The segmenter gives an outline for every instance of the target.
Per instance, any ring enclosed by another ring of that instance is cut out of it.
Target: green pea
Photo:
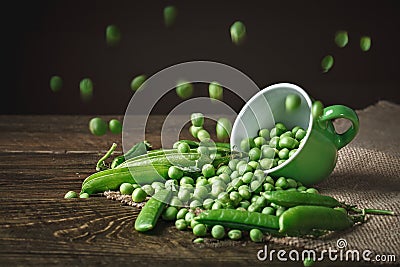
[[[286,209],[283,207],[279,207],[276,211],[275,216],[279,216],[278,217],[282,215],[282,214]]]
[[[289,137],[293,137],[293,135],[291,131],[287,131],[281,135],[280,138],[281,140],[281,138],[286,136]]]
[[[223,173],[218,176],[223,180],[223,181],[225,184],[229,184],[227,183],[231,182],[231,178],[230,177],[227,173]]]
[[[105,121],[103,119],[96,117],[97,118],[92,118],[89,123],[89,129],[92,134],[98,136],[104,135],[106,133],[107,129],[107,125]]]
[[[241,207],[245,209],[247,209],[250,205],[251,203],[247,200],[243,200],[239,202],[239,207]]]
[[[240,204],[239,203],[242,199],[242,198],[238,192],[234,191],[230,193],[229,196],[230,200],[236,205]]]
[[[190,185],[194,186],[194,182],[193,178],[186,176],[185,176],[180,179],[180,183],[181,187],[183,185],[191,184]]]
[[[363,36],[362,38],[361,36],[360,43],[360,47],[362,51],[366,52],[370,49],[371,45],[371,38],[368,36]]]
[[[260,207],[260,209],[266,207],[268,203],[267,199],[262,196],[259,196],[254,203],[256,203],[254,204]]]
[[[236,170],[240,170],[239,169],[241,165],[246,165],[247,163],[248,162],[244,160],[240,160],[237,164],[236,166]]]
[[[219,140],[223,140],[228,139],[231,133],[232,129],[232,125],[231,121],[225,118],[219,118],[216,125],[216,133],[217,137]]]
[[[157,182],[154,182],[150,185],[156,190],[165,189],[165,187],[164,183],[156,181]]]
[[[188,226],[188,223],[183,219],[178,219],[175,223],[176,228],[179,230],[186,230]]]
[[[210,134],[208,133],[209,132],[203,129],[199,130],[197,133],[197,137],[200,141],[204,141],[210,139]]]
[[[250,212],[260,212],[260,207],[254,203],[251,203],[249,207],[246,209]]]
[[[178,82],[176,89],[176,92],[178,96],[182,99],[187,99],[192,96],[194,89],[192,84],[188,82],[184,81],[180,81],[182,82]]]
[[[262,189],[262,182],[255,180],[257,181],[252,181],[250,184],[250,191],[251,191],[256,194],[260,193]]]
[[[141,188],[137,188],[133,190],[132,195],[132,200],[135,202],[142,202],[146,199],[147,195],[146,191],[145,191]],[[154,189],[153,190],[154,192]]]
[[[254,174],[254,177],[259,180],[265,180],[265,175],[263,171],[259,169],[256,169],[253,174]]]
[[[279,147],[282,148],[293,149],[299,145],[297,144],[299,144],[297,140],[291,137],[287,136],[281,136],[279,139]]]
[[[207,234],[207,230],[205,225],[203,224],[197,224],[193,229],[193,234],[196,236],[205,236]]]
[[[211,209],[213,204],[214,204],[214,200],[210,198],[208,198],[203,201],[203,206],[206,210],[210,210]]]
[[[234,159],[230,160],[228,164],[229,168],[233,171],[236,170],[236,165],[238,164],[239,160],[237,159]]]
[[[273,158],[273,167],[279,166],[278,165],[279,158],[275,158],[274,160]]]
[[[306,136],[306,131],[302,129],[300,129],[296,132],[295,136],[296,140],[300,141],[301,140]]]
[[[170,206],[178,207],[178,208],[183,206],[183,202],[177,197],[175,196],[171,198],[170,202]]]
[[[133,193],[134,189],[131,183],[125,183],[121,184],[119,189],[121,193],[121,194],[125,195],[129,195]]]
[[[251,149],[250,150],[248,154],[251,161],[256,161],[260,159],[261,155],[261,150],[259,148],[255,147]]]
[[[213,165],[211,164],[205,164],[204,166],[203,164],[202,170],[202,174],[207,178],[211,177],[215,175],[215,169]]]
[[[238,170],[240,175],[243,175],[248,172],[252,172],[253,170],[253,168],[248,164],[243,165],[245,164],[239,166],[239,170]]]
[[[193,196],[199,199],[206,199],[204,198],[208,195],[208,191],[206,187],[204,186],[198,186],[200,187],[196,187],[194,191]]]
[[[289,155],[289,158],[293,156],[297,151],[297,149],[292,149],[289,153],[288,157]]]
[[[216,186],[212,186],[211,195],[215,197],[219,197],[218,196],[220,193],[225,191],[225,188],[223,186],[217,185]]]
[[[52,76],[50,79],[50,87],[53,92],[57,92],[61,90],[63,85],[63,81],[61,77],[56,75],[57,76]]]
[[[295,94],[289,94],[288,96],[287,94],[285,101],[285,105],[286,111],[291,112],[299,108],[301,104],[301,99],[299,95]]]
[[[239,230],[233,229],[228,232],[228,237],[233,240],[240,240],[242,237],[242,232]]]
[[[323,111],[324,109],[323,105],[321,101],[317,101],[313,102],[311,111],[312,113],[313,118],[316,119],[317,119],[323,115]]]
[[[237,207],[236,210],[244,211],[248,211],[244,208],[242,207]]]
[[[251,198],[251,203],[255,203],[258,199],[259,198],[261,197],[258,195],[253,195]]]
[[[190,146],[186,143],[180,143],[177,148],[178,152],[182,153],[186,153],[190,152]]]
[[[275,124],[275,128],[278,130],[282,133],[286,132],[287,130],[287,128],[283,123],[279,122]]]
[[[164,22],[166,27],[170,27],[175,23],[177,15],[178,15],[178,11],[176,7],[174,6],[168,6],[163,9]]]
[[[296,126],[292,129],[292,133],[294,137],[295,135],[300,128],[301,130],[301,127],[300,126]]]
[[[278,154],[279,158],[282,159],[288,159],[289,157],[289,149],[285,148],[284,148],[280,150]]]
[[[346,46],[348,42],[348,35],[347,31],[339,31],[337,32],[336,32],[334,41],[338,47],[342,48]]]
[[[93,83],[91,79],[89,78],[83,78],[85,79],[81,80],[80,85],[79,84],[81,97],[84,101],[88,100],[92,97],[93,91]]]
[[[204,243],[204,239],[199,237],[199,238],[194,239],[193,242],[194,243]]]
[[[189,212],[188,209],[184,208],[181,208],[177,213],[176,218],[177,220],[182,219],[184,219],[186,214]]]
[[[310,188],[306,189],[306,192],[309,193],[319,194],[319,191],[317,189],[313,188]]]
[[[304,267],[309,267],[313,265],[314,264],[314,260],[311,258],[307,258],[303,260],[303,263]]]
[[[79,198],[86,199],[90,197],[91,196],[87,193],[83,193],[79,195]]]
[[[190,209],[194,210],[195,209],[202,206],[202,202],[201,202],[198,200],[193,200],[190,204],[190,206],[189,204]]]
[[[238,192],[242,198],[242,199],[247,200],[251,198],[251,193],[249,189],[240,189]]]
[[[321,62],[321,66],[324,73],[328,72],[333,66],[334,62],[334,58],[330,55],[328,55],[324,57]]]
[[[288,184],[288,187],[291,188],[297,188],[297,181],[296,181],[293,179],[290,178],[286,179],[286,180]]]
[[[216,82],[213,82],[209,84],[209,96],[211,100],[222,100],[223,98],[223,89],[220,84]]]
[[[282,164],[287,160],[283,159],[280,159],[282,160],[278,160],[277,164],[278,166]]]
[[[168,172],[168,176],[172,179],[179,179],[183,177],[183,171],[179,169],[179,168],[175,166],[171,166],[170,168],[169,166]]]
[[[121,33],[119,29],[116,25],[108,25],[106,29],[106,40],[107,44],[111,46],[116,45],[120,42],[121,38]]]
[[[190,212],[186,213],[185,217],[185,221],[188,223],[189,223],[194,219],[195,215],[194,213],[189,211]]]
[[[213,238],[218,239],[223,239],[225,236],[225,228],[221,225],[214,225],[211,230],[211,234]]]
[[[204,114],[200,113],[192,113],[191,116],[191,122],[193,126],[198,127],[202,127],[204,123]]]
[[[265,182],[270,183],[272,185],[276,184],[275,183],[274,179],[270,176],[268,176],[265,178]]]
[[[264,183],[263,185],[264,191],[268,192],[269,191],[273,191],[275,189],[273,185],[269,183]]]
[[[221,192],[218,196],[217,198],[219,202],[220,201],[223,204],[227,204],[230,200],[230,198],[229,193],[225,192]]]
[[[204,186],[209,184],[207,179],[202,176],[200,177],[198,177],[196,181],[196,187],[199,186]]]
[[[213,210],[218,209],[222,209],[223,208],[223,204],[219,202],[214,202],[211,208]]]
[[[275,156],[275,152],[274,148],[272,148],[268,146],[263,146],[261,149],[261,156],[262,158],[266,158],[273,159]]]
[[[288,187],[289,185],[285,177],[280,177],[280,179],[279,177],[275,183],[275,187],[279,187],[283,189],[289,188]]]
[[[260,136],[258,137],[262,137],[266,140],[269,140],[270,138],[270,131],[267,129],[260,129],[258,135]]]
[[[273,167],[274,160],[269,158],[264,158],[260,160],[260,163],[261,169],[266,170],[267,170]]]
[[[247,152],[252,148],[254,148],[256,146],[254,140],[251,138],[245,138],[247,139],[243,139],[240,144],[240,147],[242,151]]]
[[[275,215],[275,209],[271,207],[267,206],[266,208],[265,206],[261,212],[262,213],[268,215]]]
[[[78,196],[79,195],[75,192],[73,191],[69,191],[65,194],[64,198],[66,199],[77,198]]]
[[[144,185],[140,188],[148,195],[153,195],[155,192],[154,188],[150,185]]]
[[[230,32],[231,38],[233,43],[237,45],[241,45],[244,41],[246,37],[246,28],[244,24],[240,21],[237,21],[233,23],[230,28]]]
[[[195,226],[201,223],[196,220],[194,218],[192,221],[191,219],[190,226],[193,230]]]
[[[147,77],[146,75],[140,75],[135,77],[134,77],[131,82],[130,84],[131,90],[136,91],[138,91],[145,81],[146,81]]]
[[[191,195],[189,190],[186,189],[181,187],[179,191],[177,196],[182,202],[186,202],[190,199]]]
[[[264,145],[267,144],[267,140],[263,137],[256,137],[255,139],[254,137],[254,142],[256,147],[259,148],[260,148]]]
[[[122,131],[122,125],[120,121],[116,119],[111,119],[109,122],[109,128],[112,133],[116,134],[120,134]]]
[[[176,207],[171,207],[171,206],[167,208],[166,208],[163,213],[162,215],[162,219],[167,220],[165,221],[170,221],[175,220],[176,216],[177,216],[178,210]]]
[[[304,186],[299,186],[297,189],[297,191],[302,192],[306,191],[308,189]]]
[[[244,174],[242,178],[242,181],[246,184],[250,184],[253,179],[254,175],[252,172],[248,172]]]
[[[230,176],[231,178],[231,180],[233,180],[240,177],[240,175],[238,171],[236,170],[232,172]]]
[[[280,148],[279,143],[280,138],[277,136],[273,137],[272,137],[269,143],[269,146],[272,148],[280,149],[278,148]]]
[[[197,127],[192,125],[189,127],[189,131],[194,138],[198,138],[198,132],[204,128],[202,127]]]
[[[254,242],[262,242],[263,238],[263,232],[262,234],[261,230],[257,229],[251,229],[249,233],[250,239]]]

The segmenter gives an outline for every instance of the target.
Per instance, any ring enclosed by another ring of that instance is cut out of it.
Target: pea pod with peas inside
[[[263,213],[245,211],[230,209],[216,209],[214,210],[209,210],[201,213],[196,219],[199,222],[208,225],[220,225],[231,228],[245,230],[258,229],[264,232],[273,233],[277,233],[279,228],[279,220],[277,216],[271,215],[261,214]]]
[[[82,184],[81,193],[85,193],[92,194],[102,192],[109,190],[117,190],[121,184],[125,183],[129,183],[133,184],[139,182],[142,184],[146,183],[150,184],[155,181],[163,182],[168,177],[168,173],[169,165],[153,165],[149,166],[141,166],[135,167],[133,172],[134,176],[129,168],[119,168],[106,170],[95,173],[86,178]]]
[[[145,205],[140,212],[135,222],[135,229],[140,232],[145,232],[150,230],[154,228],[156,224],[158,219],[163,211],[165,207],[170,200],[172,195],[172,192],[168,190],[160,190],[154,194],[151,198]]]

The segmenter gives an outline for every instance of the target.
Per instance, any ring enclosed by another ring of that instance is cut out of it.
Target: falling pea
[[[185,81],[181,81],[177,83],[176,92],[178,96],[182,99],[186,99],[192,96],[194,90],[192,84]]]
[[[222,100],[223,98],[223,89],[220,84],[216,82],[213,82],[209,84],[209,96],[211,99],[212,100]]]
[[[93,83],[91,79],[89,78],[84,78],[80,83],[80,92],[82,100],[88,100],[92,97],[93,91]]]
[[[106,29],[106,41],[108,45],[112,46],[117,45],[120,41],[121,37],[121,33],[119,29],[116,25],[108,25]]]
[[[286,110],[290,112],[296,110],[301,104],[301,99],[299,95],[295,94],[290,94],[286,96],[285,103]]]
[[[362,38],[361,36],[360,43],[360,47],[362,51],[366,52],[370,49],[371,45],[371,38],[368,36],[363,36]]]
[[[230,28],[230,32],[232,41],[234,44],[239,45],[243,43],[246,37],[246,28],[244,24],[240,21],[235,21]]]
[[[174,6],[168,6],[166,7],[165,7],[163,12],[164,16],[164,22],[166,27],[170,27],[175,23],[178,12],[176,7]]]
[[[137,91],[140,88],[147,78],[147,76],[145,75],[139,75],[132,79],[130,86],[133,91]]]
[[[347,31],[337,31],[335,37],[335,42],[337,46],[341,48],[345,47],[348,43],[348,35]]]
[[[311,111],[312,115],[312,116],[314,119],[318,119],[319,117],[323,115],[324,106],[323,105],[321,101],[317,101],[313,102]]]
[[[57,92],[61,90],[63,85],[63,81],[61,77],[59,76],[52,76],[50,80],[50,87],[53,92]]]
[[[321,66],[323,70],[324,73],[329,71],[332,67],[334,63],[334,58],[330,55],[328,55],[324,57],[321,62]]]

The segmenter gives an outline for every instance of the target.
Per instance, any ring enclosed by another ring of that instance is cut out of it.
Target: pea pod
[[[284,211],[279,218],[279,232],[282,233],[295,236],[309,234],[314,230],[323,230],[338,231],[347,229],[353,226],[356,221],[357,223],[356,217],[351,217],[340,211],[328,207],[318,206],[296,206]]]
[[[111,168],[115,168],[115,167],[132,158],[136,157],[140,155],[146,154],[147,150],[151,148],[151,146],[147,141],[143,141],[134,145],[128,152],[123,155],[114,158],[114,159],[111,164]]]
[[[281,190],[283,191],[274,191],[264,192],[262,195],[269,201],[280,206],[287,207],[291,207],[303,205],[319,206],[332,207],[330,208],[336,207],[340,207],[344,205],[332,197],[313,193],[304,193],[296,191],[287,191]]]
[[[140,232],[145,232],[150,230],[154,228],[156,224],[158,219],[166,205],[169,202],[172,195],[172,192],[168,190],[160,190],[151,197],[151,198],[145,205],[140,212],[135,222],[135,229]]]
[[[127,168],[119,168],[106,170],[95,173],[86,178],[82,184],[81,193],[85,193],[92,194],[102,192],[109,190],[117,190],[122,183],[131,183],[150,184],[156,181],[164,182],[168,175],[168,165],[154,165],[150,166],[139,166],[131,169]],[[132,176],[132,172],[134,173],[134,177]]]
[[[277,216],[262,214],[263,213],[245,211],[230,209],[216,209],[203,212],[196,219],[198,222],[209,225],[220,225],[231,228],[245,230],[258,229],[264,232],[273,233],[277,233],[279,228],[279,220]]]

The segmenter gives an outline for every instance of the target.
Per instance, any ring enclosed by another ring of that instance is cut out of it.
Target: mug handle
[[[318,120],[324,122],[330,120],[341,118],[347,119],[351,121],[352,125],[347,131],[341,134],[336,133],[336,137],[334,141],[336,146],[338,150],[342,148],[352,141],[358,132],[359,128],[359,119],[355,111],[348,107],[341,105],[331,105],[333,106],[325,107],[323,115]]]

